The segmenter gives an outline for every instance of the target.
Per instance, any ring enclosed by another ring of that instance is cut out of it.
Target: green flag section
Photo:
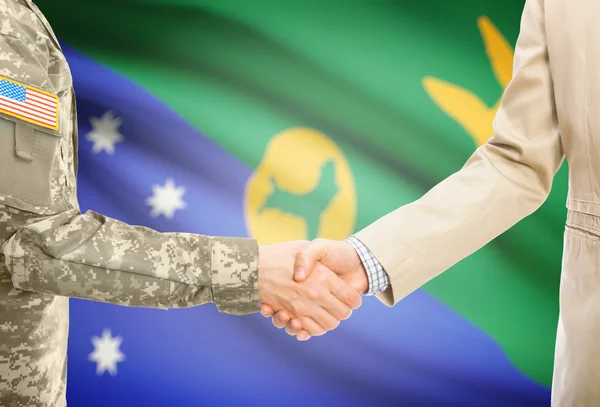
[[[287,239],[325,237],[341,239],[394,209],[416,199],[442,179],[460,169],[475,148],[492,135],[492,117],[511,74],[513,49],[518,33],[523,1],[365,0],[286,0],[146,0],[110,0],[69,3],[41,0],[37,2],[60,38],[80,51],[123,74],[153,93],[204,133],[256,171],[246,187],[248,233],[264,243]],[[566,192],[566,166],[558,173],[552,193],[542,209],[423,288],[494,338],[517,368],[540,384],[550,385],[558,308],[558,288]],[[310,207],[302,202],[312,193],[323,206]],[[313,219],[320,214],[319,221],[300,222],[300,218]]]

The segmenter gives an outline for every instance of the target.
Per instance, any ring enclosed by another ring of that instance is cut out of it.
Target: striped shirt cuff
[[[371,252],[360,240],[353,236],[351,236],[345,240],[350,243],[356,251],[367,273],[368,281],[368,288],[364,295],[372,296],[385,290],[390,285],[389,278],[382,266]]]

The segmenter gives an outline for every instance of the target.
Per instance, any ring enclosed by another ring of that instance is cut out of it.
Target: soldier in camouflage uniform
[[[255,240],[242,238],[221,238],[181,233],[162,234],[148,228],[131,226],[93,212],[81,214],[76,197],[77,149],[77,120],[71,74],[58,42],[45,18],[31,0],[0,0],[0,86],[20,87],[47,93],[50,101],[56,100],[56,123],[40,121],[32,114],[17,114],[0,98],[0,260],[0,405],[8,407],[65,406],[66,353],[68,330],[68,296],[125,305],[161,308],[188,307],[213,301],[221,312],[243,314],[258,311],[258,247]],[[346,303],[356,307],[361,301],[350,297]],[[348,317],[340,314],[337,319]]]

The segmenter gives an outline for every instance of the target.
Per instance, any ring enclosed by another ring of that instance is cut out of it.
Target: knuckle
[[[315,328],[315,334],[314,332],[313,336],[320,336],[324,335],[327,331],[325,329],[321,328],[317,328],[316,330]]]
[[[311,336],[318,336],[319,330],[320,329],[314,326],[312,326],[310,327],[305,328]]]
[[[293,319],[295,320],[292,320],[289,326],[290,326],[290,328],[296,331],[300,331],[302,329],[302,325],[299,320]]]
[[[331,331],[335,329],[339,326],[340,322],[341,321],[335,320],[333,321],[328,321],[325,327],[325,328],[327,331]]]
[[[362,305],[362,296],[359,294],[357,294],[356,307],[355,307],[356,309],[361,307]]]
[[[308,332],[311,336],[317,336],[321,335],[325,332],[323,328],[318,324],[312,320],[309,320],[307,324],[305,324],[304,330]]]
[[[310,288],[307,288],[305,294],[307,298],[313,301],[316,301],[319,297],[319,291],[312,287],[308,287]]]
[[[359,294],[355,291],[347,291],[344,296],[344,300],[348,305],[353,304],[357,301],[358,295]]]
[[[313,245],[317,248],[321,248],[326,245],[327,240],[323,238],[317,238],[312,241]]]
[[[326,274],[328,273],[321,272],[324,270],[319,270],[322,271],[315,274],[317,282],[321,285],[323,285],[329,282],[330,280],[330,275]]]

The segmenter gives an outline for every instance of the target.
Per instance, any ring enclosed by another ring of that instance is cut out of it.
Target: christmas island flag
[[[400,206],[411,202],[461,167],[474,150],[492,135],[492,120],[512,72],[512,62],[524,1],[444,0],[91,0],[76,2],[37,1],[59,38],[73,75],[79,114],[79,197],[82,210],[91,209],[126,222],[159,230],[257,238],[261,244],[321,237],[340,240]],[[371,297],[335,331],[301,344],[257,314],[239,318],[219,313],[212,304],[190,309],[159,311],[72,300],[68,371],[68,406],[378,406],[528,406],[549,404],[555,334],[558,312],[558,287],[567,172],[561,168],[549,198],[539,211],[391,308]]]

